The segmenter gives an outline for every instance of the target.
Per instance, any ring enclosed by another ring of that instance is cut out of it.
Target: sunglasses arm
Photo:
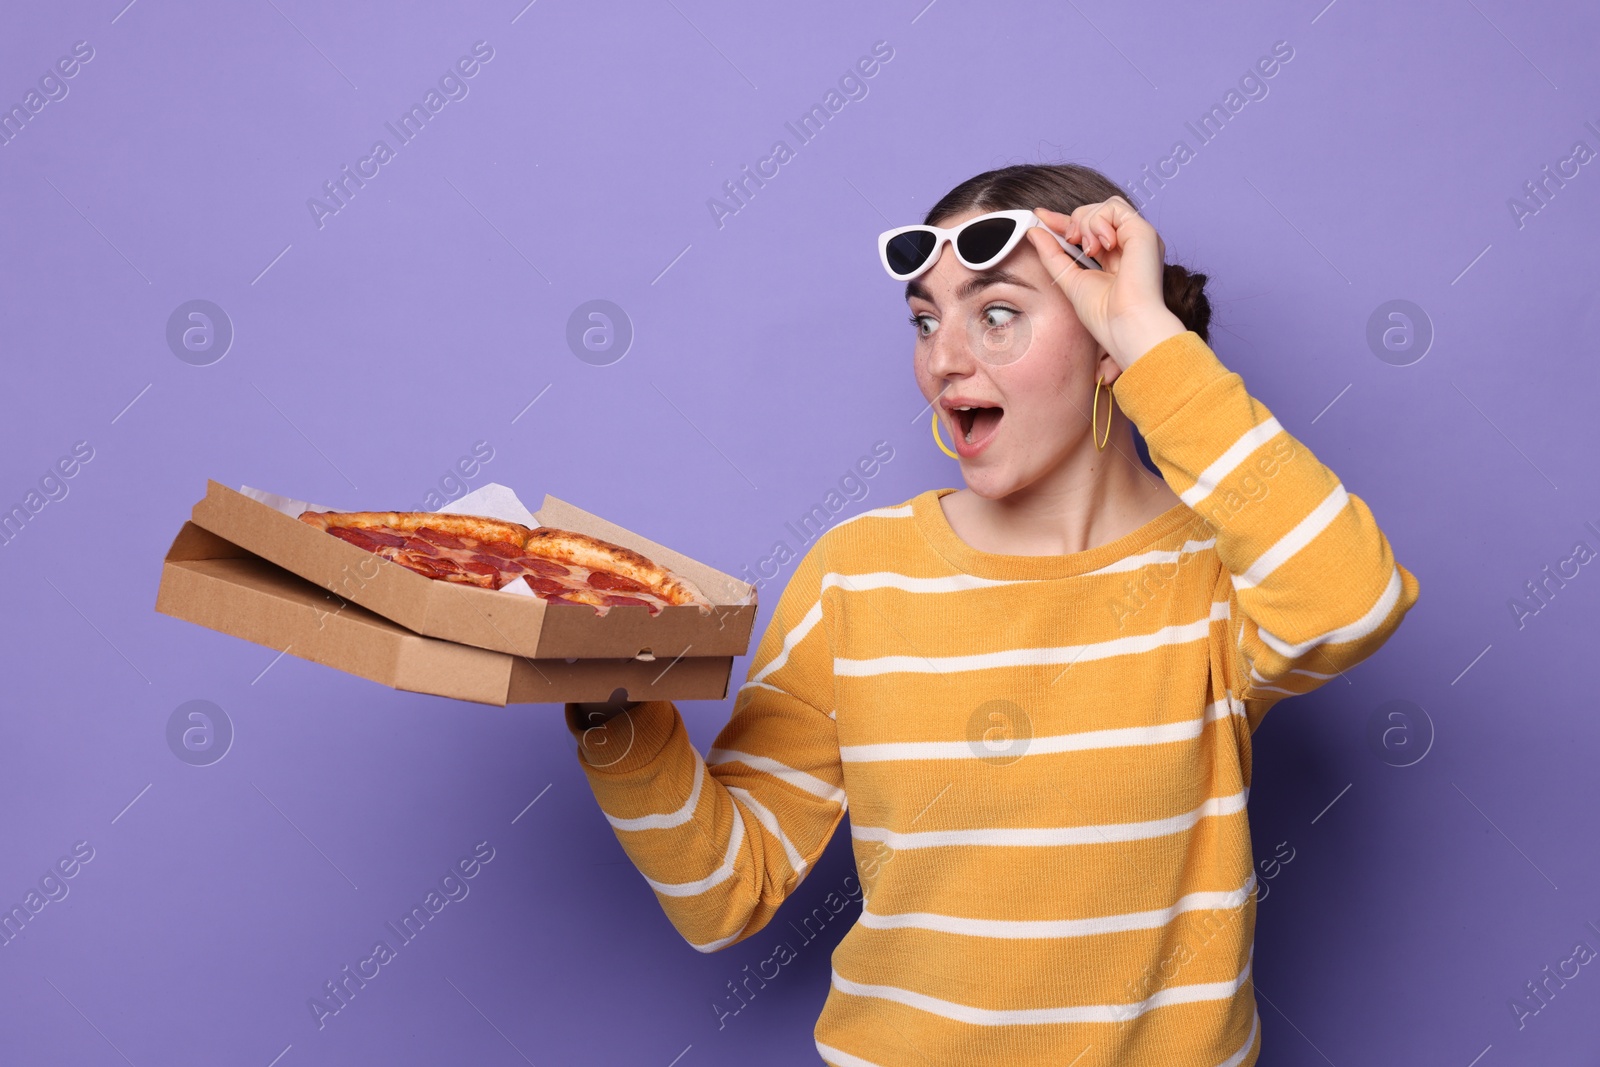
[[[1104,269],[1095,259],[1084,254],[1080,247],[1069,242],[1061,235],[1041,223],[1040,227],[1052,236],[1062,248],[1082,268],[1099,270]]]

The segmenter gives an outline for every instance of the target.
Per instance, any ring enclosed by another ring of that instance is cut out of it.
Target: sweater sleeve
[[[607,820],[679,933],[697,950],[712,953],[761,930],[819,857],[846,811],[834,705],[832,639],[823,608],[824,537],[801,558],[749,663],[748,679],[736,692],[732,715],[705,759],[692,745],[679,712],[671,701],[648,701],[593,728],[584,729],[575,705],[567,705],[567,725],[579,742],[579,761]]]
[[[1314,689],[1373,654],[1396,629],[1420,593],[1417,578],[1397,562],[1365,501],[1346,491],[1339,478],[1247,391],[1239,374],[1228,371],[1197,333],[1189,330],[1156,344],[1117,377],[1112,388],[1119,406],[1143,433],[1153,460],[1180,499],[1210,525],[1227,580],[1234,695],[1243,701],[1252,732],[1273,702]]]

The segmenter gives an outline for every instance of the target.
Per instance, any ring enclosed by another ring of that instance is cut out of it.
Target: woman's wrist
[[[1138,313],[1123,322],[1119,322],[1113,332],[1121,351],[1113,351],[1111,355],[1123,372],[1128,370],[1136,360],[1162,342],[1187,330],[1181,320],[1169,309],[1163,305],[1148,311]]]

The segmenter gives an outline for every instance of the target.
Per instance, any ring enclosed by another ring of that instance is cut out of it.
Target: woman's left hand
[[[1081,322],[1123,370],[1158,343],[1185,330],[1181,321],[1165,306],[1163,294],[1164,243],[1155,229],[1123,198],[1115,195],[1102,202],[1084,205],[1067,215],[1044,208],[1034,208],[1036,214],[1049,228],[1100,261],[1103,271],[1081,268],[1053,239],[1036,228],[1027,234],[1052,278],[1070,300]]]

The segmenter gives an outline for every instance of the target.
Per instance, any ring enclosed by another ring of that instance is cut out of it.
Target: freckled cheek
[[[1056,409],[1071,411],[1070,400],[1076,397],[1077,383],[1073,381],[1067,372],[1068,368],[1059,362],[1042,359],[1036,361],[1026,358],[1018,363],[994,369],[993,379],[1008,407],[1033,414]]]
[[[1005,397],[1006,417],[1019,430],[1042,445],[1049,441],[1064,440],[1071,436],[1074,426],[1084,421],[1088,406],[1087,397],[1080,398],[1080,383],[1064,374],[1045,369],[1041,366],[1013,376],[1002,385]]]

